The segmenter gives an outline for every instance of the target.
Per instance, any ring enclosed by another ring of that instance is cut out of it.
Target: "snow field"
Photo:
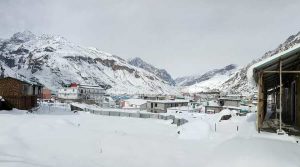
[[[78,167],[95,166],[123,166],[127,167],[150,166],[160,167],[167,166],[198,166],[211,167],[226,166],[230,167],[251,166],[293,167],[300,166],[300,146],[296,142],[296,138],[265,133],[258,134],[255,130],[255,114],[250,114],[244,117],[233,116],[230,120],[218,122],[219,118],[225,114],[235,114],[229,110],[214,115],[187,113],[182,117],[188,118],[189,122],[180,127],[172,125],[170,121],[151,119],[140,119],[124,117],[114,117],[95,115],[82,112],[74,114],[63,106],[57,105],[55,111],[47,111],[45,107],[35,114],[28,114],[24,111],[17,110],[10,112],[0,112],[0,166],[54,166]],[[214,124],[217,124],[217,132],[214,131]],[[236,125],[240,127],[236,132]]]

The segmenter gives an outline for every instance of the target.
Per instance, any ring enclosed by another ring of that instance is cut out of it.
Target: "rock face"
[[[141,68],[157,76],[161,79],[165,81],[170,84],[170,85],[175,86],[175,82],[169,73],[164,69],[159,69],[148,63],[144,61],[140,58],[137,57],[129,60],[128,59],[128,63],[136,67]]]
[[[108,92],[117,94],[124,93],[132,94],[137,93],[173,93],[177,90],[167,82],[158,76],[143,69],[131,65],[123,59],[119,57],[99,50],[95,48],[90,48],[82,47],[68,41],[64,38],[60,36],[46,35],[38,36],[28,31],[15,33],[10,39],[0,40],[0,64],[5,70],[5,75],[26,79],[39,82],[43,84],[47,87],[53,90],[57,90],[67,83],[74,82],[85,84],[94,84],[109,88]]]
[[[289,37],[281,44],[276,48],[273,50],[266,52],[262,57],[258,59],[253,61],[242,68],[239,71],[220,86],[220,89],[226,92],[231,93],[254,94],[253,93],[257,91],[256,85],[253,85],[250,81],[250,76],[247,76],[248,71],[251,66],[256,63],[262,60],[272,56],[288,49],[300,43],[300,32],[298,32],[298,33]]]

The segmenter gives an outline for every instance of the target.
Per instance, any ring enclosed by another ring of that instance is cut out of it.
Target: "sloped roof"
[[[39,86],[43,86],[43,85],[37,82],[27,81],[29,80],[23,80],[11,77],[10,78],[9,76],[2,79],[13,79],[21,82],[25,84]]]
[[[253,77],[257,83],[258,79],[258,72],[263,70],[272,71],[278,71],[279,69],[279,65],[280,59],[282,62],[282,70],[293,70],[294,66],[300,64],[300,44],[298,44],[293,47],[268,58],[257,63],[252,66],[253,70]],[[278,79],[279,75],[275,73],[267,73],[269,74],[264,74],[264,78],[265,78],[269,79],[266,81],[270,81]]]

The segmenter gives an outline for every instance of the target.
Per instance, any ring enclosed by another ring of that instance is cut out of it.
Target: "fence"
[[[177,124],[175,125],[180,126],[188,122],[186,119],[180,118],[176,118],[175,116],[171,115],[164,115],[153,113],[143,113],[135,112],[117,111],[112,111],[98,110],[85,108],[83,109],[79,107],[72,105],[71,106],[71,110],[76,110],[89,112],[93,114],[99,115],[110,116],[129,117],[137,118],[141,118],[148,119],[148,118],[166,120],[173,120],[172,124]]]

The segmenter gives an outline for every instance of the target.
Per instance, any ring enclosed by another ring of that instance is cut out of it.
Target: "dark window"
[[[220,106],[224,106],[224,100],[220,100],[219,104],[220,102]]]
[[[155,107],[157,107],[157,103],[155,103]]]

